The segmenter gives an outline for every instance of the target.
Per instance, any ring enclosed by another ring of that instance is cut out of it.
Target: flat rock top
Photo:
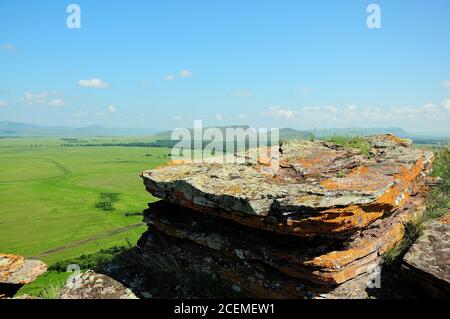
[[[117,281],[108,276],[91,271],[85,272],[75,276],[65,285],[61,291],[60,296],[61,299],[137,299],[130,289],[127,288]]]
[[[428,223],[424,235],[417,240],[404,257],[403,262],[411,269],[423,274],[423,281],[440,282],[441,284],[446,286],[446,290],[450,292],[450,215],[449,215],[445,218]]]
[[[7,284],[26,284],[34,281],[37,277],[46,272],[47,268],[46,264],[41,261],[37,260],[28,260],[21,256],[6,254],[0,254],[0,283]]]
[[[145,171],[141,174],[147,189],[155,196],[181,205],[203,210],[218,210],[247,216],[258,216],[281,215],[294,222],[308,215],[333,209],[352,207],[352,215],[356,207],[376,203],[381,211],[387,211],[404,203],[408,196],[407,191],[411,184],[427,167],[432,160],[434,154],[411,147],[411,142],[391,135],[365,137],[364,140],[371,149],[369,154],[361,154],[358,148],[344,148],[330,142],[291,141],[275,147],[258,149],[257,155],[251,152],[237,154],[235,158],[248,160],[235,163],[220,163],[214,158],[201,163],[183,163],[161,167],[153,170]],[[369,221],[364,217],[358,216],[358,221],[350,221],[354,225],[355,223],[364,224]],[[350,222],[346,220],[338,223],[342,224]]]

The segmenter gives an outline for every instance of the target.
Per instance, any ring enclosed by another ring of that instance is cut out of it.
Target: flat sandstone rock
[[[344,148],[330,142],[292,141],[276,147],[259,149],[256,158],[246,153],[240,153],[235,157],[248,159],[246,163],[221,163],[210,159],[203,163],[180,163],[142,172],[142,176],[147,190],[158,198],[205,213],[220,216],[248,226],[298,236],[309,236],[322,235],[326,236],[353,233],[364,228],[386,214],[404,205],[409,199],[414,182],[428,170],[433,159],[433,153],[420,150],[410,146],[411,142],[391,135],[364,137],[365,142],[370,144],[370,154],[363,154],[356,148]]]

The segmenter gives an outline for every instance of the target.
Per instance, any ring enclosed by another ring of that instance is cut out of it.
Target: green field
[[[125,213],[135,213],[140,212],[147,207],[147,203],[156,200],[146,192],[139,174],[143,170],[153,168],[168,161],[170,150],[166,148],[98,146],[67,146],[67,140],[56,138],[8,138],[0,140],[0,252],[17,254],[40,259],[49,264],[58,261],[117,245],[134,244],[146,228],[141,221],[143,216],[126,216]],[[83,144],[148,142],[151,138],[82,138]],[[113,211],[105,211],[97,207],[103,193],[117,193],[117,201],[113,202]]]

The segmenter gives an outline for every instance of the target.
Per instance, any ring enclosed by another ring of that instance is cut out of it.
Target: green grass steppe
[[[148,202],[155,200],[146,192],[138,172],[161,165],[169,159],[170,150],[165,148],[133,147],[72,147],[62,146],[66,141],[56,138],[12,138],[0,140],[0,252],[9,253],[38,258],[49,264],[62,260],[117,245],[133,244],[145,230],[145,226],[141,222],[142,216],[125,216],[125,212],[139,212],[146,208]],[[114,202],[114,211],[105,211],[96,207],[102,193],[118,193],[118,200]],[[88,143],[111,142],[129,142],[146,140],[144,138],[89,138]]]

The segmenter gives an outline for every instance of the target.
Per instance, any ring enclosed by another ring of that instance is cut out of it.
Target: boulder
[[[6,254],[0,253],[0,299],[12,297],[22,286],[33,281],[47,270],[47,265],[41,261],[37,260],[30,260],[18,255]]]
[[[71,277],[67,284],[62,289],[60,293],[60,299],[138,299],[131,290],[127,288],[117,281],[108,276],[94,272],[90,270]]]
[[[0,254],[0,284],[22,285],[27,284],[33,281],[47,270],[46,264],[41,261],[37,260],[30,260],[20,256],[8,254]]]
[[[417,283],[428,291],[433,297],[442,298],[450,298],[450,215],[438,220],[432,221],[426,224],[424,235],[420,237],[412,246],[404,257],[402,265],[404,271],[404,275],[409,279]]]

